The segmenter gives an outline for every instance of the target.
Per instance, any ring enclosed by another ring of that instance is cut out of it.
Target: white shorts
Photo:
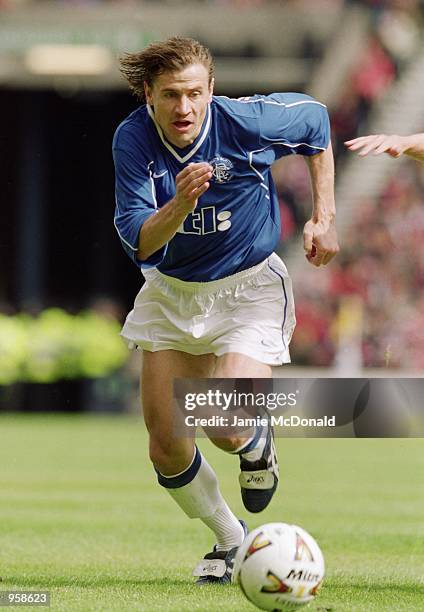
[[[128,315],[121,334],[128,342],[130,348],[138,347],[150,351],[173,349],[196,355],[212,353],[218,356],[234,352],[244,354],[265,364],[274,365],[290,362],[289,344],[296,324],[291,280],[283,262],[275,253],[254,267],[216,281],[204,282],[187,282],[163,274],[154,267],[143,271],[146,281],[136,298],[134,308]]]

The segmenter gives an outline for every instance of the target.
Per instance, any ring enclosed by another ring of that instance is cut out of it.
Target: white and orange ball
[[[250,532],[236,553],[233,574],[233,581],[238,583],[247,599],[260,609],[273,611],[282,610],[293,610],[312,601],[315,597],[324,577],[325,567],[323,555],[315,539],[301,527],[284,523],[270,523],[261,526]]]

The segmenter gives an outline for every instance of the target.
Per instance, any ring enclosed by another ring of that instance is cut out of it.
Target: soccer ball
[[[236,553],[233,572],[233,581],[238,583],[247,599],[260,609],[273,611],[284,610],[293,610],[312,601],[317,594],[317,590],[323,579],[325,570],[323,555],[317,543],[312,536],[300,527],[283,523],[269,523],[255,529],[248,535]]]

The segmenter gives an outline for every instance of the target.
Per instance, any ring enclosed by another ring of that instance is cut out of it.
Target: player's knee
[[[154,440],[150,440],[149,451],[149,456],[151,461],[156,468],[160,470],[162,466],[168,464],[171,458],[172,458],[172,454],[170,446],[165,444],[162,442]]]
[[[163,473],[176,473],[185,468],[187,463],[192,459],[193,449],[189,449],[177,441],[173,440],[155,439],[150,439],[149,452],[150,459],[156,469]]]

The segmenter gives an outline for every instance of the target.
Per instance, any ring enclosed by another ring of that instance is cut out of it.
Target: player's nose
[[[178,101],[178,104],[176,110],[178,114],[183,115],[187,115],[190,111],[190,109],[189,100],[187,96],[181,96]]]

